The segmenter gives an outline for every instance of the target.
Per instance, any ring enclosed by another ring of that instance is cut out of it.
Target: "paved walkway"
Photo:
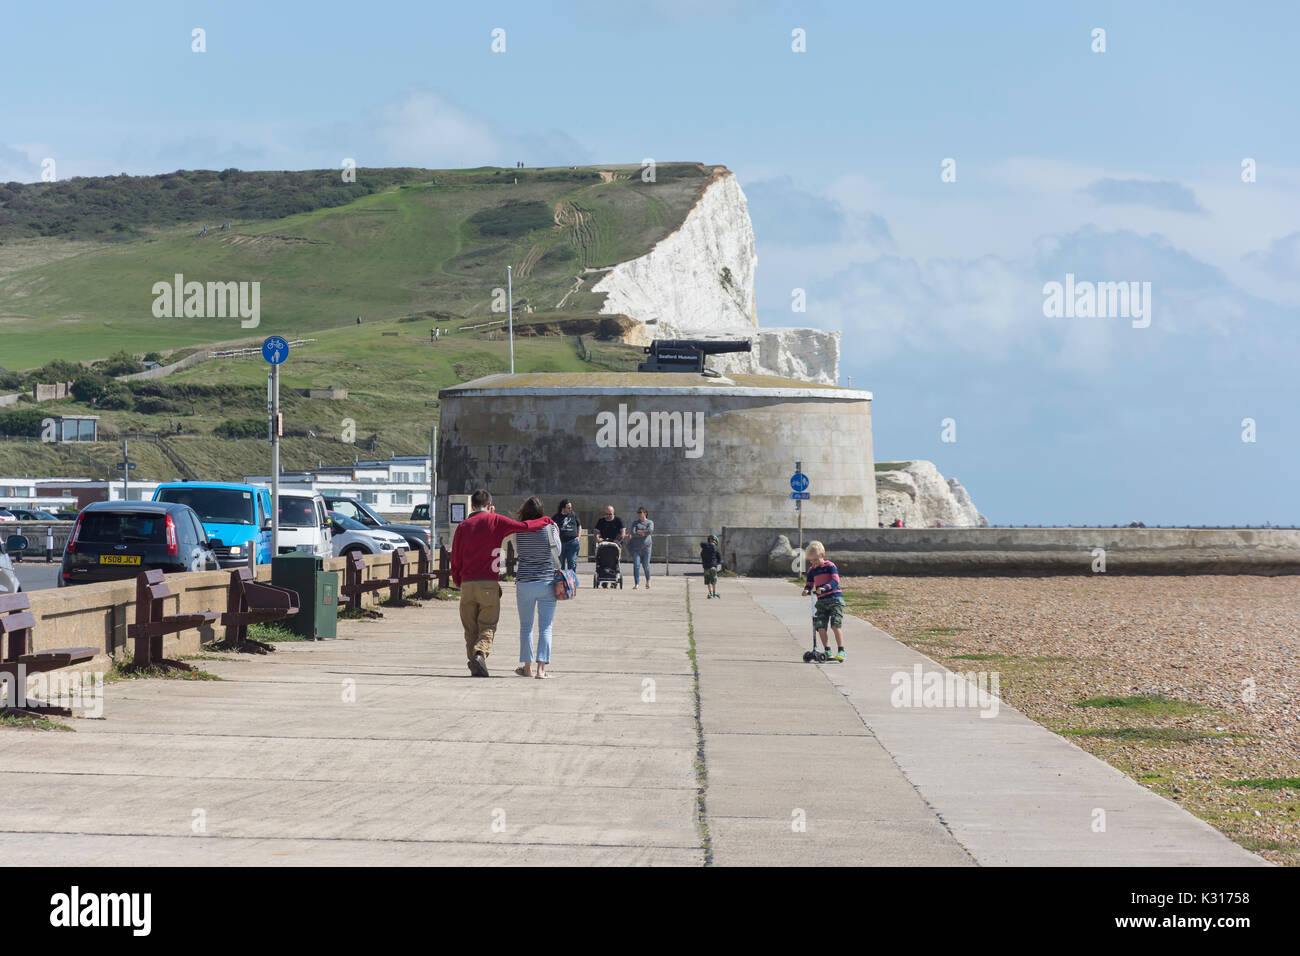
[[[509,587],[489,681],[468,677],[455,604],[430,601],[421,609],[386,610],[383,621],[342,622],[340,641],[282,645],[274,655],[199,663],[222,682],[136,681],[107,685],[103,720],[72,720],[77,733],[42,733],[0,728],[0,786],[13,797],[0,805],[0,857],[6,864],[659,864],[840,863],[954,865],[1045,863],[1260,863],[1211,828],[1005,706],[990,720],[969,709],[891,708],[889,676],[926,659],[859,621],[848,622],[851,657],[847,664],[803,665],[808,605],[785,582],[724,580],[724,599],[708,602],[700,578],[659,577],[653,591],[583,591],[558,611],[553,680],[516,678],[517,620]],[[701,818],[697,757],[703,740],[705,809]],[[687,652],[692,624],[697,646],[699,720],[695,671]],[[1107,811],[1106,833],[1091,830],[1096,807]]]

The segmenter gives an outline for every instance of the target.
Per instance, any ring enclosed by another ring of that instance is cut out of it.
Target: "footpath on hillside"
[[[468,675],[455,602],[385,610],[383,620],[341,621],[339,641],[282,644],[268,657],[216,654],[196,663],[221,681],[137,680],[106,685],[102,720],[71,719],[75,734],[0,728],[0,785],[17,798],[0,807],[0,850],[9,865],[524,864],[862,864],[887,865],[1261,863],[1213,829],[1004,705],[989,719],[972,707],[893,707],[891,677],[901,671],[943,669],[861,621],[846,621],[850,656],[844,664],[804,664],[809,606],[786,581],[724,579],[721,600],[707,600],[700,577],[656,577],[652,591],[584,589],[558,609],[551,681],[517,678],[518,627],[512,588],[508,585],[488,680]],[[1105,831],[1094,829],[1096,808],[1106,811]]]

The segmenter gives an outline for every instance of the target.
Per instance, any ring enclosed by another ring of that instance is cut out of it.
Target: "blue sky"
[[[55,157],[59,177],[196,168],[336,168],[345,156],[363,165],[451,166],[697,160],[733,168],[748,196],[759,244],[758,299],[762,325],[812,325],[843,330],[843,375],[873,391],[877,458],[928,458],[964,483],[993,522],[1300,523],[1297,326],[1300,315],[1300,75],[1295,48],[1300,8],[1290,3],[746,3],[712,0],[548,4],[224,3],[26,4],[7,11],[0,69],[0,181],[39,179],[41,158]],[[1153,322],[1141,330],[1122,318],[1045,318],[1042,286],[1069,273],[1082,280],[1152,282]],[[206,30],[207,53],[190,52],[192,28]],[[792,289],[806,289],[807,312],[791,313]],[[941,442],[942,419],[957,421],[957,442]],[[506,53],[491,53],[492,29],[506,30]],[[806,31],[806,53],[791,51],[793,29]],[[956,182],[941,182],[941,163],[956,160]],[[1092,52],[1094,27],[1106,30],[1106,52]],[[1256,182],[1241,181],[1244,158],[1256,161]],[[1241,441],[1244,418],[1255,419],[1256,442]]]

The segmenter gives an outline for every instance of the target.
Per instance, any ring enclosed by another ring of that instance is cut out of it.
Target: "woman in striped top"
[[[525,677],[548,678],[546,667],[550,660],[552,628],[556,605],[554,586],[554,572],[559,566],[562,545],[555,524],[549,524],[540,530],[514,534],[517,558],[516,573],[516,596],[520,622],[520,665],[515,674]],[[521,520],[527,521],[545,515],[541,501],[534,495],[525,502],[519,513]],[[535,617],[537,625],[536,674],[532,669],[534,658],[532,637]]]

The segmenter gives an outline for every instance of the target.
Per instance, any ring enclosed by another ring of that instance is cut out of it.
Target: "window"
[[[254,509],[251,492],[234,489],[222,489],[171,487],[160,491],[156,500],[186,504],[195,509],[203,521],[222,524],[254,525]]]
[[[411,492],[394,492],[392,496],[393,505],[407,505],[411,504]]]
[[[127,512],[90,512],[84,515],[78,541],[83,542],[112,543],[162,543],[165,539],[165,516],[155,513],[139,514]]]
[[[370,505],[378,504],[378,492],[360,491],[357,496],[361,502]]]

